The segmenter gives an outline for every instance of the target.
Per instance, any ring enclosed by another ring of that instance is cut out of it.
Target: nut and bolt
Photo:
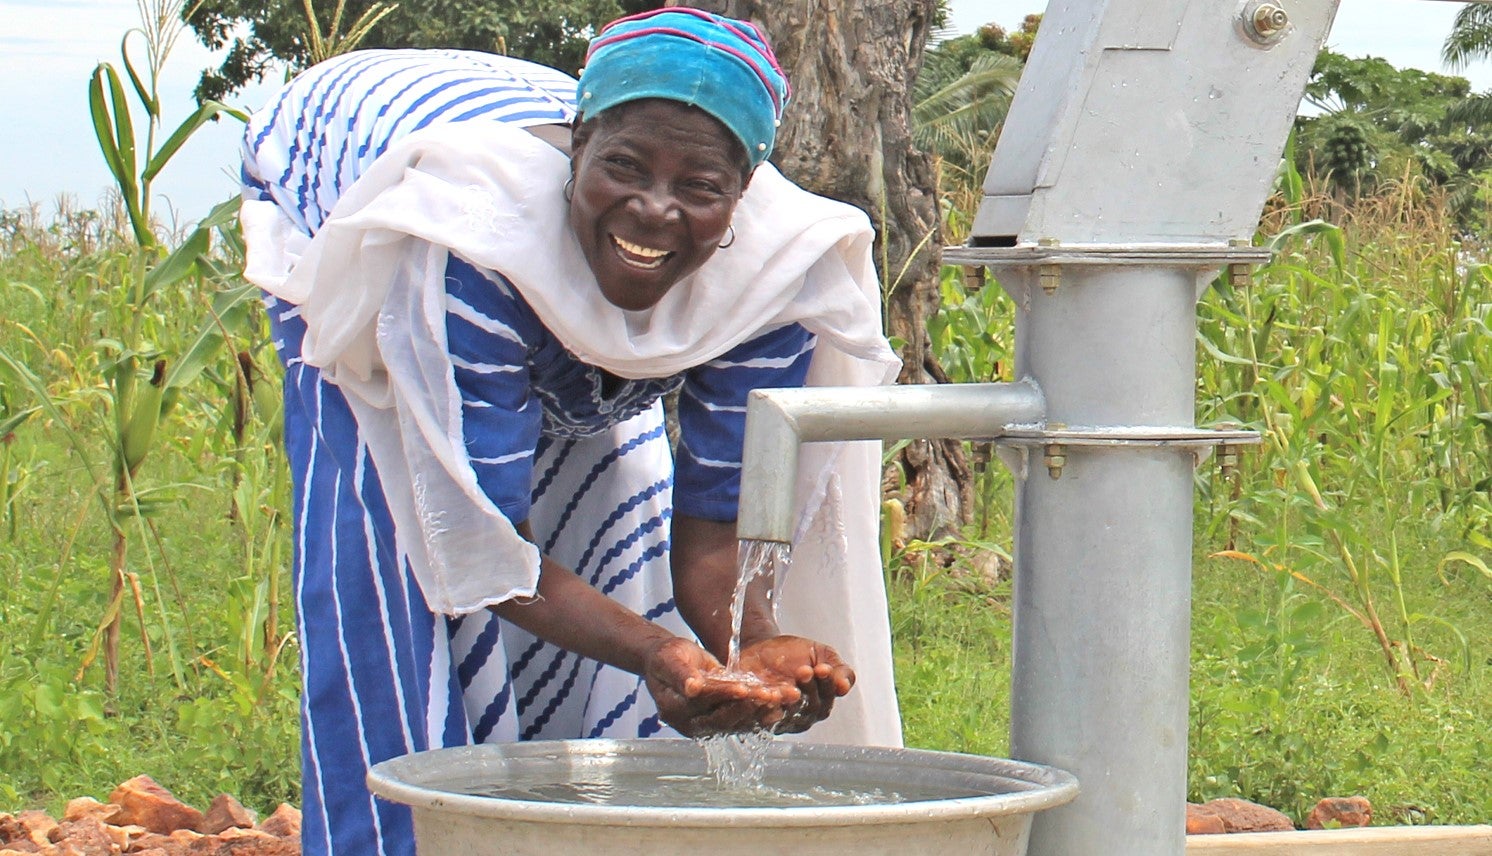
[[[1049,443],[1044,446],[1043,453],[1043,460],[1050,477],[1055,480],[1061,477],[1066,461],[1066,446],[1062,443]],[[1067,426],[1064,422],[1049,422],[1046,426],[1048,432],[1058,432],[1066,430]]]
[[[1246,262],[1236,262],[1228,265],[1229,285],[1236,288],[1244,287],[1249,284],[1252,272],[1252,265]],[[1252,242],[1245,239],[1232,239],[1229,243],[1232,248],[1243,248],[1252,246]]]
[[[1053,264],[1039,266],[1039,278],[1040,286],[1047,295],[1053,295],[1060,285],[1061,277],[1060,266]]]
[[[1043,264],[1038,267],[1039,283],[1044,292],[1049,295],[1053,294],[1060,286],[1061,276],[1060,266],[1055,264]],[[1050,237],[1044,237],[1037,240],[1038,246],[1045,248],[1053,248],[1060,245],[1060,240]]]
[[[1290,26],[1289,15],[1282,6],[1274,2],[1256,2],[1244,8],[1240,15],[1239,26],[1245,36],[1261,46],[1271,46],[1282,39]]]
[[[1236,473],[1239,460],[1243,447],[1239,444],[1223,442],[1217,445],[1216,452],[1220,475],[1226,480],[1231,478]],[[1240,422],[1227,421],[1218,423],[1215,428],[1221,431],[1232,431],[1241,428]]]
[[[1064,444],[1054,443],[1045,445],[1043,460],[1049,475],[1053,480],[1060,479],[1066,462],[1066,448]]]
[[[1237,472],[1238,456],[1238,446],[1231,444],[1222,444],[1217,447],[1217,454],[1221,477],[1229,479]]]
[[[966,292],[979,292],[985,284],[985,267],[976,265],[965,265],[961,269],[963,285]]]
[[[1254,31],[1266,39],[1276,36],[1284,31],[1289,25],[1289,16],[1285,9],[1272,3],[1263,3],[1254,10],[1251,19]]]

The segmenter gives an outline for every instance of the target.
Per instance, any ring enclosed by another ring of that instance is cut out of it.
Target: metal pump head
[[[1334,0],[1248,0],[1243,4],[1181,0],[1056,0],[1049,5],[996,149],[972,232],[972,246],[1012,246],[1047,239],[1063,243],[1221,243],[1253,232],[1269,192],[1304,86],[1339,4]]]

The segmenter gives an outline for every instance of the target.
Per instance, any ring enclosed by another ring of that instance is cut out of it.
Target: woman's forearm
[[[737,541],[734,523],[713,521],[675,514],[672,526],[672,572],[676,600],[682,615],[708,651],[725,663],[732,629],[731,602],[738,580]],[[741,633],[743,646],[778,634],[770,599],[775,582],[771,573],[764,573],[756,578],[748,588]]]
[[[672,633],[618,604],[569,570],[545,557],[543,562],[536,596],[529,599],[509,600],[493,608],[498,615],[537,637],[586,657],[641,675],[648,657],[657,648],[675,637]]]
[[[674,637],[672,633],[614,602],[566,568],[544,556],[536,597],[507,601],[493,608],[500,617],[551,643],[639,675],[650,652]],[[672,569],[676,601],[681,614],[705,648],[722,663],[726,660],[732,629],[731,602],[739,576],[735,525],[675,514],[672,537]],[[742,645],[747,645],[779,634],[769,596],[776,582],[771,573],[758,576],[748,589],[742,624]],[[526,524],[517,528],[528,538]]]

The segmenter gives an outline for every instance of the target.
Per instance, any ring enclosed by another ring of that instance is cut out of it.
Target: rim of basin
[[[938,774],[981,781],[992,793],[974,796],[864,805],[760,807],[662,807],[550,802],[466,794],[441,788],[484,774],[490,782],[507,766],[546,765],[560,772],[596,764],[679,760],[688,766],[672,768],[672,772],[704,772],[704,751],[695,740],[650,738],[630,740],[593,739],[484,744],[418,752],[374,764],[366,777],[370,790],[380,797],[417,808],[531,822],[640,827],[807,826],[920,823],[1029,814],[1066,804],[1078,795],[1079,785],[1073,774],[1048,766],[1007,759],[928,750],[849,746],[778,740],[768,747],[768,763],[828,764],[880,772],[877,778],[893,785],[914,775],[925,780]]]

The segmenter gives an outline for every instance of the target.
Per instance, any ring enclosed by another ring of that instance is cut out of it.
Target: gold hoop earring
[[[723,243],[718,245],[718,249],[724,249],[733,245],[736,239],[736,234],[734,230],[733,224],[729,224],[728,226],[729,238]]]
[[[562,192],[564,197],[567,202],[573,201],[574,189],[574,184],[575,180],[573,174],[565,184]]]

